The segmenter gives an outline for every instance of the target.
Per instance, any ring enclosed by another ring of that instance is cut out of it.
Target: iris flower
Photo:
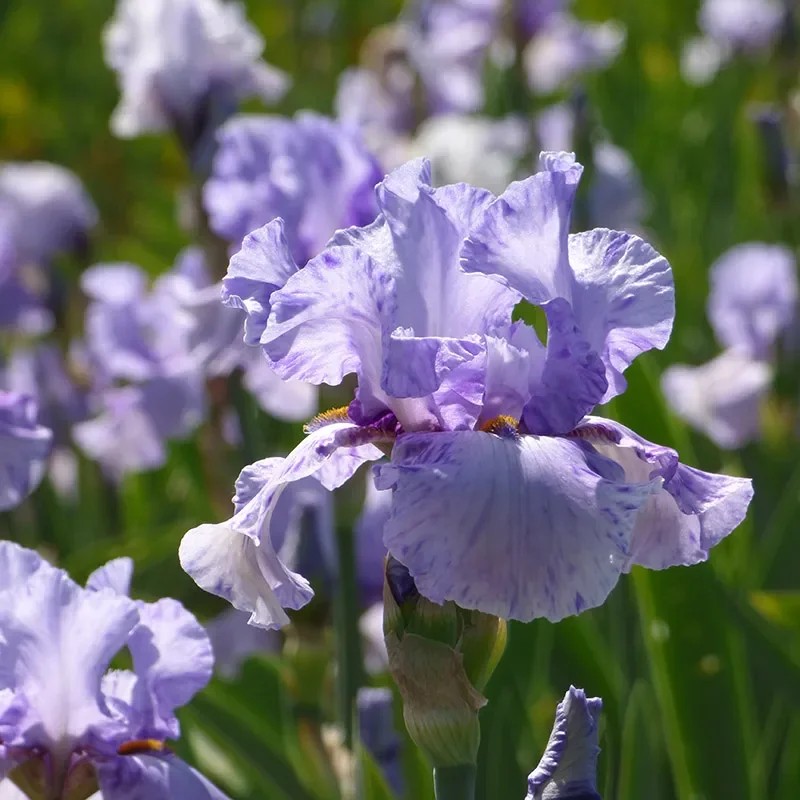
[[[524,621],[543,616],[553,621],[602,604],[620,577],[635,564],[657,569],[698,562],[743,519],[752,493],[750,480],[705,473],[680,464],[676,451],[649,442],[619,423],[590,415],[595,406],[625,391],[624,371],[638,354],[667,344],[674,315],[673,279],[668,262],[637,236],[604,229],[569,235],[570,211],[582,170],[570,153],[544,153],[542,172],[510,186],[499,198],[463,183],[432,189],[427,161],[413,161],[391,174],[375,189],[381,214],[371,226],[339,231],[322,253],[298,270],[277,220],[251,236],[231,263],[225,282],[230,301],[247,309],[246,341],[259,347],[279,376],[335,385],[354,372],[359,384],[348,408],[321,414],[307,426],[308,435],[287,458],[239,478],[234,516],[223,524],[198,526],[184,536],[180,550],[182,565],[201,587],[250,612],[252,623],[268,627],[286,624],[285,608],[299,608],[312,596],[307,581],[280,561],[269,529],[276,501],[287,484],[313,474],[330,490],[347,481],[361,464],[392,455],[374,469],[376,487],[394,492],[383,535],[385,547],[410,570],[421,594],[438,604],[451,599],[463,607]],[[511,314],[522,298],[541,308],[547,323],[547,342]]]
[[[85,589],[73,582],[66,573],[47,564],[36,553],[9,542],[0,543],[0,779],[10,777],[32,797],[86,797],[98,784],[104,800],[222,800],[226,796],[171,752],[165,741],[181,735],[175,709],[187,703],[210,680],[214,656],[203,628],[177,601],[168,598],[149,604],[127,597],[133,564],[128,558],[115,559],[91,574]],[[133,669],[107,671],[112,658],[126,646],[132,658]]]
[[[527,800],[600,800],[596,782],[597,760],[600,750],[598,743],[598,726],[602,703],[601,698],[587,698],[584,690],[571,686],[562,701],[558,706],[553,729],[544,753],[536,769],[529,775]]]
[[[27,395],[0,390],[0,510],[7,510],[17,505],[37,487],[44,474],[53,439],[52,431],[37,422],[38,409],[35,400]]]

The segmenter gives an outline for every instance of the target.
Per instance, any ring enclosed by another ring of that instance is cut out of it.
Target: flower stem
[[[435,767],[433,772],[435,795],[436,800],[475,800],[475,787],[477,770],[475,764],[464,764],[455,766]]]

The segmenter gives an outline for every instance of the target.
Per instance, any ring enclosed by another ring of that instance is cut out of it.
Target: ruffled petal
[[[179,738],[180,728],[173,710],[184,705],[209,682],[213,671],[214,657],[207,633],[194,616],[177,601],[169,598],[164,598],[154,603],[139,603],[139,623],[129,638],[128,647],[133,660],[134,670],[138,678],[134,694],[134,705],[147,719],[144,730],[137,733],[140,738]]]
[[[339,384],[347,373],[358,373],[362,403],[367,391],[375,398],[383,398],[379,384],[382,364],[381,337],[390,330],[385,327],[393,317],[393,279],[382,266],[355,248],[330,247],[313,259],[272,297],[273,311],[267,328],[261,338],[264,351],[278,375],[314,383]],[[386,402],[377,402],[376,408],[386,408]]]
[[[284,232],[284,222],[280,219],[275,219],[244,237],[240,251],[231,258],[227,274],[223,281],[222,300],[227,305],[243,309],[246,313],[244,341],[252,345],[258,344],[265,329],[271,308],[271,297],[274,292],[284,286],[287,281],[298,269],[290,251]]]
[[[626,485],[622,468],[580,443],[558,438],[527,436],[499,436],[481,431],[402,435],[395,444],[391,465],[376,467],[376,484],[380,489],[394,488],[391,517],[384,528],[384,541],[391,553],[408,567],[420,592],[435,603],[453,600],[463,607],[524,621],[543,616],[554,622],[602,603],[616,583],[626,560],[638,509],[661,483],[661,479]]]
[[[569,257],[574,279],[571,302],[576,321],[587,342],[602,358],[607,368],[608,389],[600,402],[605,402],[624,391],[627,385],[622,373],[639,354],[653,348],[663,349],[670,338],[675,311],[673,278],[669,263],[649,245],[636,236],[604,229],[569,236]]]
[[[587,417],[574,433],[592,444],[597,451],[614,460],[624,468],[626,480],[633,482],[663,478],[663,487],[649,498],[638,514],[625,567],[626,571],[636,564],[653,569],[663,569],[671,566],[695,564],[707,560],[709,550],[735,529],[745,518],[753,493],[751,479],[708,473],[680,464],[676,451],[649,442],[619,423],[596,417]]]
[[[103,800],[231,800],[225,794],[197,771],[175,756],[160,757],[143,755],[119,757],[110,762],[96,765]]]
[[[760,407],[771,385],[773,371],[770,365],[761,361],[755,361],[743,353],[733,350],[727,350],[706,364],[698,367],[675,365],[664,371],[661,382],[662,390],[668,402],[677,415],[708,436],[720,447],[733,450],[759,437],[760,429]]]
[[[29,705],[28,713],[19,733],[23,740],[27,731],[36,734],[35,744],[53,744],[68,741],[76,742],[88,734],[90,728],[105,724],[108,720],[102,709],[101,680],[112,658],[126,643],[129,634],[138,621],[138,612],[133,601],[108,589],[97,592],[82,589],[64,572],[42,562],[37,571],[16,591],[12,603],[1,610],[3,637],[0,641],[0,660],[13,679],[15,690],[24,695]]]
[[[523,411],[523,420],[528,432],[548,435],[568,433],[600,401],[607,389],[606,369],[598,353],[591,349],[577,325],[570,304],[564,298],[556,298],[543,305],[548,324],[548,339],[543,362],[531,358],[529,378],[531,395]]]
[[[47,564],[37,552],[23,547],[13,542],[5,540],[0,540],[0,592],[13,591],[23,586],[32,575],[39,569],[42,564]]]
[[[226,523],[200,526],[189,531],[182,540],[179,552],[182,567],[202,589],[227,599],[234,607],[251,613],[250,623],[266,628],[279,627],[289,622],[283,608],[299,609],[311,599],[313,592],[307,580],[289,569],[278,556],[272,538],[273,516],[282,493],[289,484],[320,472],[341,446],[349,455],[343,471],[340,464],[334,474],[338,478],[347,473],[358,458],[362,464],[383,454],[371,442],[387,440],[386,434],[378,430],[362,429],[350,423],[336,423],[313,430],[287,458],[266,460],[244,470],[237,483],[236,512]]]
[[[587,698],[584,690],[571,686],[564,698],[557,708],[554,726],[545,751],[537,768],[529,775],[527,800],[601,800],[597,791],[597,760],[600,750],[598,743],[598,726],[602,703],[601,698]]]
[[[488,207],[481,221],[469,234],[461,250],[461,265],[468,273],[482,273],[490,276],[516,291],[532,303],[540,305],[556,297],[570,298],[570,277],[568,257],[568,237],[572,205],[583,168],[568,154],[542,153],[544,170],[523,181],[515,182]]]
[[[107,588],[123,596],[129,596],[134,564],[133,559],[126,557],[119,557],[108,562],[91,573],[86,583],[86,589],[97,591]]]

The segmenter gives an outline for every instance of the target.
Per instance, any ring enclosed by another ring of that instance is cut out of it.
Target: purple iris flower
[[[402,797],[404,789],[400,740],[394,722],[393,694],[390,689],[383,687],[363,687],[357,692],[356,707],[359,737],[364,747],[370,754],[381,771],[395,796]]]
[[[600,750],[598,743],[598,726],[602,703],[601,698],[587,698],[584,690],[571,686],[557,709],[554,726],[544,753],[536,769],[529,775],[527,800],[601,800],[597,787],[597,760]]]
[[[566,11],[571,4],[573,0],[516,0],[512,3],[515,22],[518,29],[529,39],[539,33],[547,24],[552,16]]]
[[[570,211],[582,170],[570,153],[544,153],[542,172],[511,186],[499,197],[463,184],[432,189],[428,163],[413,161],[389,175],[375,190],[381,213],[373,225],[338,232],[321,254],[297,270],[278,221],[265,225],[233,259],[225,282],[229,301],[247,309],[246,341],[258,345],[279,376],[336,385],[350,372],[358,376],[358,388],[348,408],[321,414],[307,426],[309,436],[275,466],[256,493],[242,496],[233,518],[221,526],[203,525],[186,534],[181,546],[181,564],[202,588],[225,597],[267,627],[286,623],[284,608],[298,608],[312,596],[307,581],[283,565],[272,543],[270,525],[277,499],[287,484],[314,474],[330,490],[344,483],[360,465],[391,453],[391,460],[375,469],[376,487],[393,491],[391,513],[382,535],[387,549],[408,568],[420,592],[434,602],[454,601],[467,608],[525,621],[542,616],[554,621],[602,603],[623,573],[635,563],[655,569],[698,562],[744,518],[752,493],[750,480],[707,474],[679,464],[677,452],[648,442],[618,423],[586,415],[625,389],[624,370],[639,353],[667,344],[674,314],[672,273],[667,262],[638,236],[601,229],[569,236]],[[512,311],[522,298],[542,308],[549,328],[546,345],[525,323],[512,321]]]
[[[117,479],[129,472],[157,468],[166,461],[166,440],[186,437],[201,423],[205,413],[205,387],[202,373],[191,359],[187,346],[188,322],[180,314],[171,295],[157,286],[148,293],[146,275],[137,267],[125,263],[93,266],[82,275],[82,287],[91,300],[86,312],[86,351],[95,385],[95,405],[99,415],[73,427],[73,435],[80,448]]]
[[[204,202],[212,229],[222,238],[238,247],[246,235],[278,216],[284,220],[285,233],[295,259],[300,265],[319,252],[338,228],[371,223],[377,213],[372,190],[383,175],[374,158],[367,150],[358,133],[318,114],[304,112],[291,119],[261,115],[241,115],[229,121],[218,133],[219,147],[213,162],[212,173],[204,188]]]
[[[185,343],[189,361],[208,377],[227,376],[240,367],[243,371],[243,385],[256,399],[263,410],[281,420],[292,422],[307,419],[317,411],[318,389],[310,384],[292,380],[284,381],[279,378],[255,349],[245,346],[242,336],[243,313],[239,308],[224,306],[220,301],[222,283],[213,283],[202,252],[197,248],[188,248],[179,256],[173,269],[157,281],[156,288],[158,292],[172,299],[175,305],[175,314],[183,320],[186,334]]]
[[[784,246],[754,242],[735,246],[722,255],[710,268],[710,286],[707,313],[717,338],[722,346],[739,349],[759,359],[768,358],[773,352],[779,336],[796,317],[798,296],[796,260],[790,249]]]
[[[530,89],[539,94],[550,94],[567,86],[583,73],[604,69],[618,56],[624,46],[626,35],[624,26],[614,21],[599,23],[584,23],[565,13],[550,15],[545,24],[529,42],[524,55],[526,73]]]
[[[174,129],[185,144],[194,147],[246,98],[257,96],[268,102],[278,101],[288,88],[289,80],[285,74],[261,60],[264,43],[259,33],[246,19],[243,6],[218,0],[118,0],[115,15],[106,28],[104,40],[106,63],[117,73],[122,96],[110,122],[115,135],[126,138]]]
[[[96,208],[77,177],[64,167],[44,162],[5,163],[0,169],[0,229],[9,230],[15,255],[20,264],[48,264],[59,252],[81,249],[90,230],[96,225],[98,217]]]
[[[746,51],[756,51],[768,48],[778,35],[785,13],[781,0],[704,0],[698,19],[701,30],[711,39],[723,45]]]
[[[53,439],[52,431],[37,422],[37,405],[32,397],[14,392],[0,391],[0,468],[0,510],[7,510],[17,505],[36,489],[44,474]]]
[[[760,407],[770,388],[773,374],[772,363],[779,337],[796,320],[798,293],[795,257],[789,249],[781,245],[749,243],[732,247],[712,265],[710,272],[711,289],[706,310],[718,341],[725,349],[723,353],[700,367],[673,365],[662,375],[662,389],[673,410],[694,427],[706,434],[720,447],[728,449],[738,448],[758,437],[760,432]]]
[[[180,728],[174,711],[205,686],[212,674],[213,654],[204,629],[181,604],[170,598],[147,604],[127,597],[133,563],[127,558],[113,560],[90,575],[85,589],[73,582],[67,574],[43,561],[37,553],[9,542],[0,542],[0,585],[3,589],[0,616],[0,776],[25,781],[46,797],[85,796],[98,784],[104,800],[140,798],[167,800],[214,798],[220,800],[226,796],[171,752],[165,740],[179,738]],[[127,646],[134,669],[107,671],[112,658]]]

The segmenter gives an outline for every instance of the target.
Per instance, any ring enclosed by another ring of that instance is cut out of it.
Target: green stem
[[[436,800],[474,800],[477,770],[476,765],[472,764],[464,764],[455,766],[435,767],[433,772],[435,795]]]

